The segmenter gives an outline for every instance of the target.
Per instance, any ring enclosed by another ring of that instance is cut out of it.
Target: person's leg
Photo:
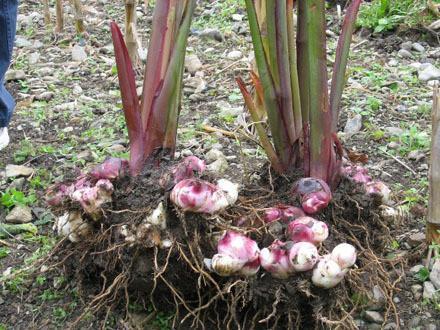
[[[14,42],[16,30],[18,0],[0,0],[0,128],[7,127],[11,118],[15,105],[14,100],[4,86],[4,76],[10,64]]]

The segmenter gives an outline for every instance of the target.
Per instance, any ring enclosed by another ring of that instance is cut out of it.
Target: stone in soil
[[[72,49],[71,53],[72,57],[72,60],[75,62],[81,62],[86,60],[87,58],[87,54],[85,51],[84,47],[77,45],[75,45]]]
[[[234,50],[232,51],[227,54],[227,58],[231,60],[237,60],[243,57],[243,53],[241,51],[237,50]]]
[[[22,176],[27,177],[34,173],[34,169],[26,166],[20,165],[8,164],[6,167],[6,177],[18,177]]]
[[[357,114],[351,118],[348,119],[345,126],[344,130],[344,134],[345,133],[350,136],[355,134],[359,132],[361,130],[362,126],[362,116],[359,114]]]
[[[412,42],[410,41],[405,41],[407,42],[403,42],[400,46],[400,48],[405,50],[410,51],[412,48]]]
[[[430,277],[429,278],[431,282],[432,282],[436,289],[440,290],[440,259],[437,259],[434,264],[432,269],[430,273]]]
[[[22,80],[26,78],[26,75],[24,71],[22,70],[9,70],[5,75],[5,81],[11,81]]]
[[[193,54],[189,55],[187,55],[185,59],[185,68],[190,74],[194,74],[199,70],[202,68],[202,63],[198,57],[197,55]]]
[[[418,284],[415,284],[411,286],[411,291],[414,297],[415,302],[416,301],[419,301],[422,296],[423,290],[423,289],[422,285]]]
[[[403,58],[412,58],[413,56],[411,52],[407,50],[403,49],[400,49],[397,54],[398,57]]]
[[[30,208],[26,206],[22,205],[16,205],[5,218],[5,222],[10,223],[16,224],[20,224],[27,223],[32,221],[32,212]]]
[[[440,69],[439,69],[432,64],[428,63],[423,65],[422,65],[419,70],[418,75],[420,81],[426,82],[430,80],[439,79],[440,77]]]
[[[425,48],[419,43],[416,42],[412,44],[412,49],[416,51],[421,53],[425,52]]]
[[[436,290],[432,282],[428,281],[424,282],[423,298],[426,299],[432,299],[434,298],[436,294]]]
[[[417,233],[411,234],[408,239],[408,243],[412,246],[414,247],[419,245],[426,241],[426,237],[425,233],[419,232]]]
[[[200,32],[200,37],[210,38],[219,42],[223,42],[224,40],[224,35],[217,29],[209,28]]]
[[[366,311],[364,314],[364,318],[366,321],[380,324],[383,323],[384,319],[381,313],[380,313],[376,311]]]

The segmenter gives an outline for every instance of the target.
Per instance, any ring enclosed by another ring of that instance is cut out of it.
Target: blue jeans
[[[18,0],[0,0],[0,127],[7,127],[11,118],[15,105],[14,99],[6,89],[4,85],[4,76],[10,64],[16,31]]]

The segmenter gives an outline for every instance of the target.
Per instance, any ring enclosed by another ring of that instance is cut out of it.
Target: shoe
[[[4,149],[8,144],[9,144],[10,140],[8,133],[8,129],[7,127],[4,127],[0,128],[0,150]]]

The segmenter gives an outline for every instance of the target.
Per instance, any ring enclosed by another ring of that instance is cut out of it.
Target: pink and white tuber
[[[332,196],[329,186],[321,179],[313,178],[303,178],[295,182],[292,192],[293,196],[299,196],[300,202],[303,209],[307,214],[313,214],[318,212],[327,207],[331,200]]]
[[[189,179],[193,178],[195,174],[202,174],[206,168],[205,161],[202,160],[195,156],[189,156],[184,158],[181,162],[174,167],[172,171],[174,184],[176,184],[181,181],[185,179]]]
[[[294,220],[305,215],[304,211],[300,208],[284,204],[280,204],[275,207],[272,207],[265,210],[264,220],[267,224],[276,221],[282,221],[286,222],[287,221]]]
[[[79,203],[85,212],[90,215],[95,219],[100,216],[101,209],[104,204],[112,201],[111,197],[114,190],[111,180],[124,176],[128,170],[128,161],[117,158],[109,158],[102,163],[91,170],[89,174],[83,174],[73,183],[69,185],[65,184],[61,184],[55,187],[49,188],[46,198],[48,204],[52,206],[58,206],[67,201],[71,201]]]
[[[289,260],[292,266],[295,271],[300,272],[311,270],[315,265],[319,258],[319,255],[316,246],[309,242],[298,242],[293,245],[289,252]]]
[[[343,243],[336,246],[333,250],[331,254],[326,255],[321,258],[313,272],[312,281],[315,285],[326,289],[334,287],[341,282],[350,267],[354,265],[356,261],[356,250],[351,244]]]
[[[317,245],[323,242],[328,237],[329,233],[328,226],[323,222],[307,216],[303,216],[289,223],[287,228],[286,233],[287,238],[294,242],[309,242],[313,244]]]
[[[185,211],[189,211],[199,213],[204,213],[213,214],[235,203],[238,197],[238,189],[236,184],[224,179],[218,180],[217,185],[208,182],[200,179],[184,179],[176,184],[171,192],[170,199],[174,204]]]
[[[275,278],[284,279],[288,278],[294,271],[294,269],[289,259],[289,249],[287,248],[287,244],[279,240],[275,240],[270,246],[261,250],[260,255],[260,262],[261,266]]]
[[[227,231],[218,242],[217,249],[218,253],[214,255],[212,259],[205,259],[205,264],[212,270],[221,276],[228,276],[235,275],[250,276],[254,275],[258,272],[260,265],[259,254],[260,256],[260,251],[256,242],[242,234],[232,231]]]

